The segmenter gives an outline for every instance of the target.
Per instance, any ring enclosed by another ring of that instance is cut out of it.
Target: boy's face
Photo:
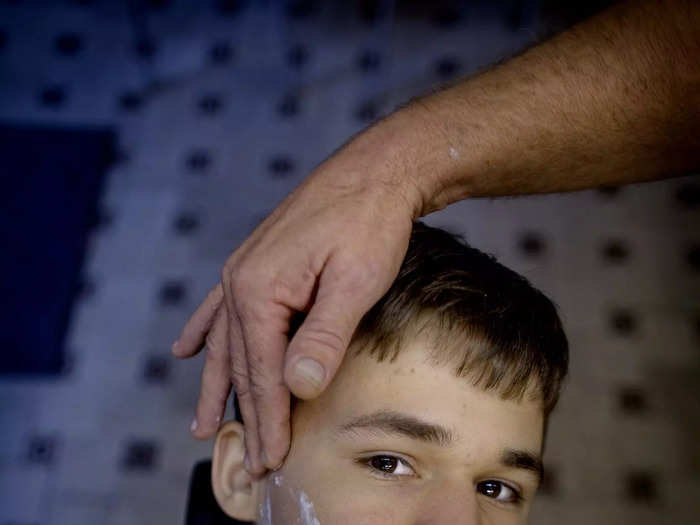
[[[315,400],[297,402],[293,416],[291,449],[282,468],[253,481],[240,464],[244,451],[240,424],[230,423],[220,431],[214,453],[213,484],[217,499],[226,512],[239,519],[257,520],[258,525],[300,524],[304,525],[437,524],[524,524],[538,486],[543,423],[542,405],[532,401],[506,401],[472,386],[468,379],[455,377],[451,368],[426,363],[427,353],[417,340],[405,348],[394,362],[379,363],[367,355],[347,357],[327,390]]]

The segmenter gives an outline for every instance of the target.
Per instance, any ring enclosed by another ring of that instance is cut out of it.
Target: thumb
[[[297,397],[303,399],[315,398],[323,392],[335,375],[342,361],[353,334],[362,317],[381,296],[384,290],[367,290],[367,279],[342,277],[332,278],[331,274],[339,275],[327,267],[321,277],[318,291],[314,302],[304,321],[293,337],[286,352],[285,381],[290,391]]]

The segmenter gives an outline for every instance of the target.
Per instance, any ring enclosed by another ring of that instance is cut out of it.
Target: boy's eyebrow
[[[339,426],[335,432],[339,435],[350,433],[358,429],[366,429],[372,431],[380,431],[390,434],[396,434],[443,447],[451,446],[457,439],[452,431],[440,425],[427,422],[409,414],[388,410],[379,410],[372,413],[358,416]],[[500,462],[503,466],[527,470],[535,475],[540,483],[543,475],[543,464],[540,456],[524,450],[507,449],[501,454]]]
[[[501,458],[501,464],[508,467],[522,469],[532,472],[537,477],[538,485],[542,483],[544,472],[543,462],[540,456],[523,450],[507,449],[503,451]]]
[[[442,426],[421,420],[412,415],[390,410],[379,410],[372,413],[358,416],[337,428],[338,434],[346,434],[358,429],[376,430],[391,434],[399,434],[410,438],[445,447],[451,445],[455,440],[454,433]]]

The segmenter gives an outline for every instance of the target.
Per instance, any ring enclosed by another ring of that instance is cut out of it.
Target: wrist
[[[368,180],[374,185],[395,194],[403,200],[413,221],[431,212],[445,207],[449,202],[439,203],[440,181],[449,166],[449,161],[455,161],[448,155],[439,156],[437,152],[449,151],[444,145],[440,131],[431,120],[428,110],[421,103],[412,103],[387,116],[354,138],[341,152],[351,162],[358,164],[365,174],[369,174]]]

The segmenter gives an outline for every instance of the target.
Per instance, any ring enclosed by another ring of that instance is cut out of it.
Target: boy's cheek
[[[320,523],[316,514],[316,505],[308,493],[317,493],[317,488],[310,481],[305,479],[304,474],[295,472],[286,465],[280,469],[270,474],[266,482],[266,490],[259,504],[259,525],[279,525],[294,523],[316,525]]]
[[[358,480],[354,478],[352,473],[333,472],[333,469],[322,468],[318,465],[297,470],[287,464],[283,467],[270,475],[267,483],[270,519],[263,513],[258,525],[284,525],[297,522],[302,525],[377,525],[395,522],[395,509],[387,508],[386,499],[369,485],[357,487]]]

